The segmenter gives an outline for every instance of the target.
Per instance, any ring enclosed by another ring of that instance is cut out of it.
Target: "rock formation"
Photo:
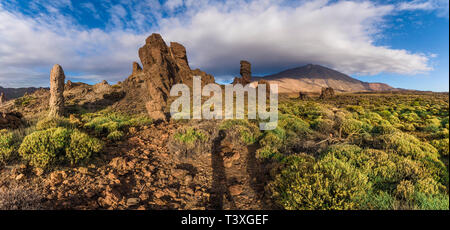
[[[52,68],[50,75],[50,94],[49,108],[50,112],[49,113],[49,117],[56,117],[61,116],[63,115],[64,107],[64,95],[65,77],[64,72],[61,66],[57,64]]]
[[[5,101],[6,103],[6,98],[3,92],[1,92],[0,95],[0,105],[4,103]]]
[[[136,62],[133,62],[133,66],[132,73],[133,75],[136,74],[140,73],[142,70],[141,66]]]
[[[65,90],[69,90],[73,88],[73,86],[74,86],[72,81],[68,80],[65,86]]]
[[[3,129],[16,129],[20,127],[23,123],[21,119],[22,119],[22,114],[21,114],[17,112],[0,112],[0,130]]]
[[[241,78],[235,78],[233,82],[233,84],[239,84],[237,83],[244,85],[244,86],[250,83],[251,81],[251,66],[250,62],[243,60],[240,63],[240,72]]]
[[[322,88],[320,98],[321,99],[329,98],[334,96],[335,94],[334,89],[330,87],[328,87],[324,88],[326,87]]]
[[[120,106],[128,106],[129,109],[133,109],[137,111],[145,110],[152,119],[156,120],[165,119],[166,115],[169,95],[171,87],[175,84],[182,83],[192,87],[193,76],[201,76],[203,85],[215,82],[214,77],[200,70],[190,70],[185,47],[178,43],[172,42],[168,47],[160,34],[153,34],[147,38],[144,46],[139,49],[139,55],[142,65],[142,70],[137,63],[133,63],[133,72],[131,76],[124,81],[122,85],[126,94],[125,99]]]
[[[307,98],[307,94],[300,91],[299,93],[299,97],[298,98],[302,100],[305,100]]]

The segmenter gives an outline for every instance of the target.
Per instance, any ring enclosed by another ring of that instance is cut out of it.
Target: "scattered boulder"
[[[64,97],[65,75],[63,70],[61,66],[57,64],[52,68],[50,75],[50,96],[49,107],[50,111],[49,113],[49,117],[58,117],[63,115],[64,109]]]
[[[233,82],[233,84],[241,84],[245,86],[251,82],[251,66],[250,62],[243,60],[240,63],[240,72],[241,78],[235,78]]]
[[[332,97],[335,95],[334,89],[330,87],[326,87],[328,88],[322,88],[321,92],[320,99],[324,99]]]

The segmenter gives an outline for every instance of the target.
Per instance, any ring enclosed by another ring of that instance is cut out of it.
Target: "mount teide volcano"
[[[376,91],[392,91],[397,89],[383,83],[369,83],[357,80],[347,75],[323,66],[317,65],[309,64],[304,66],[283,71],[279,73],[262,77],[256,77],[252,78],[252,82],[257,82],[260,80],[265,80],[273,84],[278,84],[279,93],[296,93],[300,92],[315,93],[320,93],[322,87],[330,87],[339,92],[353,92]]]

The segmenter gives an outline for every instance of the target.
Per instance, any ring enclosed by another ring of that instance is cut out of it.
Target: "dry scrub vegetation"
[[[200,121],[195,125],[181,121],[170,121],[180,126],[170,138],[169,148],[181,153],[185,157],[214,152],[215,144],[221,135],[227,137],[221,142],[233,146],[234,151],[242,151],[234,146],[241,146],[254,154],[261,167],[269,167],[270,175],[264,183],[265,187],[264,197],[275,204],[269,207],[293,210],[341,209],[449,209],[449,180],[448,165],[449,143],[449,94],[344,94],[328,99],[284,99],[280,101],[278,128],[270,131],[259,131],[257,121],[244,120]],[[103,154],[104,148],[126,138],[134,133],[134,129],[151,124],[151,120],[142,116],[126,115],[105,110],[93,113],[79,112],[68,117],[56,119],[42,119],[19,130],[0,130],[0,161],[4,166],[22,163],[49,171],[59,167],[70,167],[91,164],[93,157]],[[0,192],[1,209],[38,209],[43,207],[36,205],[37,198],[27,189],[13,189]],[[16,102],[22,106],[27,106],[29,99],[25,98]]]

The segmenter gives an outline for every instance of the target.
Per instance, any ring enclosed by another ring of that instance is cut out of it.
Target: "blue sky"
[[[131,72],[131,62],[139,60],[137,51],[151,33],[160,33],[167,42],[176,41],[186,45],[191,68],[199,68],[214,75],[219,82],[227,82],[239,73],[239,60],[246,59],[252,62],[254,75],[264,75],[311,63],[325,65],[364,81],[387,83],[395,87],[424,90],[449,91],[449,12],[448,0],[366,1],[362,0],[340,1],[313,0],[303,1],[253,0],[242,1],[180,0],[118,0],[114,1],[60,0],[50,1],[0,0],[0,86],[7,87],[47,86],[49,71],[54,63],[62,64],[69,80],[95,83],[104,79],[114,82],[125,79]]]

